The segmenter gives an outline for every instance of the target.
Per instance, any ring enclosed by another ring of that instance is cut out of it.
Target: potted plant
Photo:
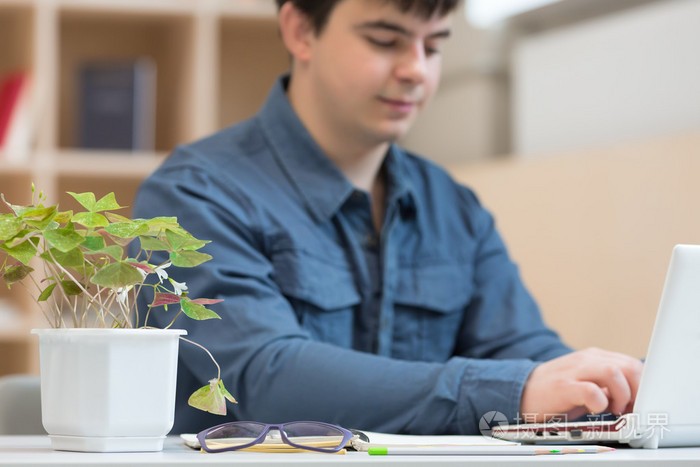
[[[13,205],[2,199],[12,212],[0,215],[0,248],[6,253],[0,265],[0,276],[7,286],[21,284],[35,289],[34,297],[52,328],[31,330],[39,336],[42,404],[42,421],[55,449],[86,451],[156,451],[162,449],[164,437],[173,426],[178,343],[186,331],[170,328],[180,313],[197,320],[221,318],[206,306],[222,300],[189,298],[186,284],[175,281],[168,273],[168,267],[195,267],[212,257],[197,250],[209,242],[197,239],[180,226],[176,218],[130,219],[112,211],[122,209],[112,192],[98,200],[93,193],[69,193],[86,211],[60,211],[58,205],[44,206],[45,196],[32,186],[32,200],[29,206]],[[220,374],[190,396],[190,405],[213,413],[226,414],[225,399],[236,402],[221,382],[219,365],[205,348],[193,342],[209,354]],[[172,322],[162,330],[148,326],[149,314],[168,308],[178,307]],[[153,290],[153,300],[145,311],[136,307],[137,297],[144,288]],[[150,263],[153,251],[166,252],[169,260],[159,264]],[[127,247],[133,241],[141,242],[137,256],[128,257]]]

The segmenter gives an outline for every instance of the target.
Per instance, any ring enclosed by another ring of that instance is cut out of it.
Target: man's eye
[[[427,56],[435,55],[440,54],[441,50],[441,45],[442,45],[441,41],[426,41],[428,42],[424,42],[424,50]]]
[[[397,42],[395,41],[397,40],[381,40],[376,38],[368,37],[367,36],[367,40],[372,44],[379,47],[386,48],[390,48],[395,46]]]
[[[425,46],[425,52],[427,56],[436,55],[440,53],[440,49],[436,47]]]

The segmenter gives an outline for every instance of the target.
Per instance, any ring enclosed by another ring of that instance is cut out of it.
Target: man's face
[[[411,12],[403,13],[390,3],[373,0],[342,0],[335,8],[321,33],[313,37],[308,64],[310,83],[313,87],[317,105],[326,124],[332,125],[333,131],[339,131],[372,144],[396,140],[408,130],[418,113],[437,89],[441,69],[440,46],[449,34],[452,15],[424,19]]]

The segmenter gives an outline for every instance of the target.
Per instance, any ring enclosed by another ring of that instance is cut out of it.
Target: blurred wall
[[[700,51],[700,0],[667,0],[641,6],[600,18],[519,38],[514,43],[511,72],[513,88],[512,103],[513,152],[522,155],[589,147],[681,132],[700,127]]]

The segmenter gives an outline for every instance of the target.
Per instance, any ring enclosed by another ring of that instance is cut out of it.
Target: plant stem
[[[181,336],[179,338],[182,340],[198,347],[205,351],[209,357],[215,365],[217,369],[217,380],[220,380],[221,376],[221,369],[219,365],[210,352],[210,351],[203,346],[195,342]]]

